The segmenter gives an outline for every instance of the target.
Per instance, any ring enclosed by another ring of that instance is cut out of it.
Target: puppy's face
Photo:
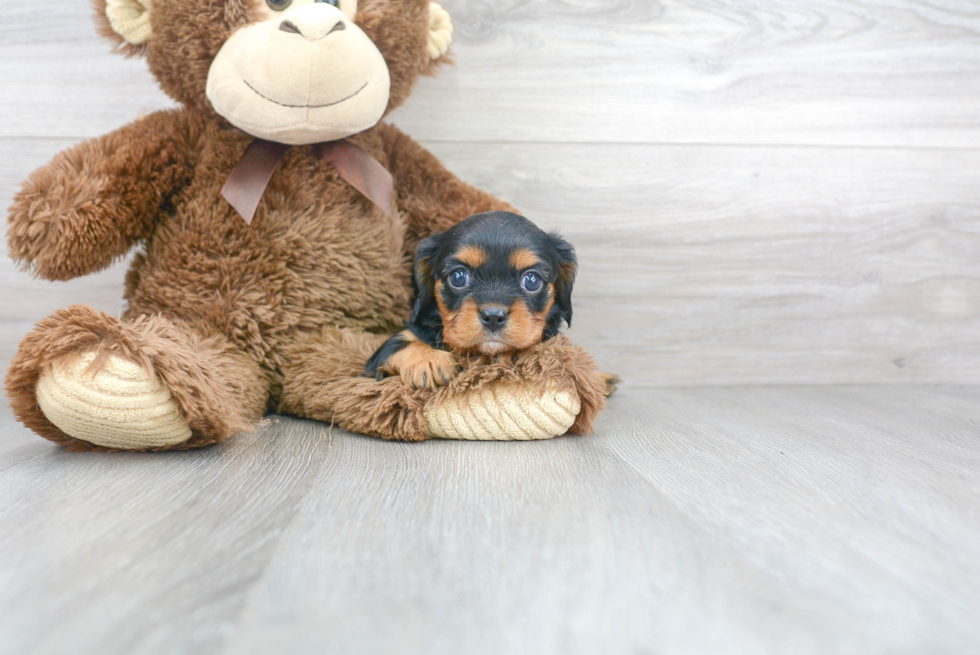
[[[542,231],[524,217],[504,212],[493,212],[468,218],[445,233],[432,237],[421,244],[416,262],[416,279],[420,296],[416,311],[437,312],[442,324],[442,341],[456,352],[493,355],[527,348],[556,334],[562,321],[571,323],[571,289],[575,274],[576,262],[573,248],[559,237]]]

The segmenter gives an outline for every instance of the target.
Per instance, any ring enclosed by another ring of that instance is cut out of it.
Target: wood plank
[[[111,54],[111,45],[101,40],[95,32],[90,16],[89,3],[59,0],[44,12],[33,10],[33,14],[61,15],[55,36],[41,38],[46,26],[34,24],[36,40],[31,43],[0,39],[0,88],[4,89],[3,102],[0,106],[0,137],[57,137],[75,139],[98,136],[116,129],[136,119],[139,115],[176,105],[157,86],[144,61]],[[0,21],[7,20],[12,7],[7,2],[0,7]],[[66,15],[75,18],[71,25],[61,24]]]
[[[975,192],[980,173],[980,151],[716,147],[549,144],[530,149],[517,144],[437,143],[427,145],[463,178],[512,202],[545,228],[561,228],[580,253],[581,269],[575,292],[575,320],[570,335],[593,352],[601,366],[631,380],[670,385],[727,384],[917,382],[980,382],[980,205]],[[57,308],[81,301],[110,312],[119,311],[124,266],[67,284],[31,280],[4,257],[0,262],[0,317],[28,325]],[[68,142],[0,139],[0,196]],[[11,355],[16,341],[0,342],[0,360]]]
[[[558,653],[694,652],[825,653],[835,652],[964,653],[980,648],[980,524],[973,509],[980,495],[980,453],[973,429],[980,417],[980,389],[941,390],[910,387],[663,389],[629,388],[613,399],[594,436],[533,443],[485,444],[434,442],[407,446],[342,435],[250,598],[225,652]]]
[[[561,229],[578,250],[581,267],[574,295],[575,315],[570,335],[594,353],[601,366],[632,379],[668,385],[905,382],[980,382],[980,209],[975,190],[980,170],[980,152],[855,149],[543,145],[531,150],[517,144],[479,145],[438,143],[431,148],[462,177],[509,200],[542,226]]]
[[[751,3],[698,0],[651,2],[568,3],[561,0],[479,3],[451,0],[446,3],[459,29],[458,66],[419,86],[408,110],[394,119],[421,139],[566,142],[683,143],[976,147],[980,142],[980,15],[976,3],[965,0],[937,3],[926,0],[822,0]]]
[[[0,653],[215,653],[230,634],[246,595],[263,570],[281,534],[331,449],[322,424],[277,418],[253,434],[242,436],[225,445],[186,453],[73,454],[44,441],[14,423],[8,407],[0,409],[0,581]]]
[[[465,141],[816,144],[973,148],[980,146],[980,13],[970,0],[936,3],[923,0],[810,1],[804,6],[790,0],[754,5],[706,0],[660,2],[569,3],[556,0],[479,3],[445,0],[456,24],[455,67],[446,68],[436,80],[423,80],[413,98],[393,118],[420,139]],[[25,3],[5,3],[0,9],[0,86],[5,92],[0,108],[0,136],[92,136],[112,130],[144,111],[170,105],[140,61],[114,56],[94,32],[87,2],[51,0],[42,13]]]
[[[383,442],[277,416],[257,432],[199,452],[158,454],[70,454],[30,434],[0,407],[0,653],[368,652],[445,653],[794,652],[967,653],[980,649],[980,522],[974,510],[980,497],[980,387],[896,386],[660,389],[629,386],[612,399],[595,435],[532,443]]]
[[[824,638],[846,624],[847,638],[808,649],[817,652],[971,653],[980,641],[980,631],[974,618],[980,610],[980,522],[972,510],[980,496],[980,450],[973,425],[980,416],[975,387],[960,394],[944,389],[912,387],[830,387],[808,388],[654,390],[641,406],[625,400],[628,418],[615,415],[615,404],[601,442],[672,500],[687,515],[784,586],[782,591],[814,603],[831,614]],[[788,646],[771,652],[798,652]]]

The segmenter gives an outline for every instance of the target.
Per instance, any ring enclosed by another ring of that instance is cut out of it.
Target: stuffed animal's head
[[[216,113],[246,132],[260,138],[295,145],[340,139],[370,128],[408,97],[419,74],[431,74],[447,54],[453,29],[447,12],[430,0],[95,0],[102,31],[126,54],[144,54],[164,91],[190,108]]]

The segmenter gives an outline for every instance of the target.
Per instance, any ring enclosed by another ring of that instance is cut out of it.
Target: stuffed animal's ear
[[[573,246],[567,242],[557,233],[550,233],[548,237],[554,253],[555,278],[554,282],[555,296],[555,308],[551,311],[557,325],[562,319],[571,327],[572,309],[571,295],[577,271],[577,258]]]
[[[151,16],[151,3],[158,0],[93,0],[101,34],[115,43],[118,49],[128,54],[142,54],[152,37]]]
[[[453,27],[450,15],[442,6],[434,2],[429,2],[429,30],[427,48],[430,59],[434,61],[446,55],[452,42],[453,34]]]
[[[441,240],[441,234],[436,234],[423,240],[418,246],[415,260],[413,280],[417,296],[410,321],[415,322],[423,314],[429,311],[435,304],[435,273],[433,267],[433,258],[440,248]]]

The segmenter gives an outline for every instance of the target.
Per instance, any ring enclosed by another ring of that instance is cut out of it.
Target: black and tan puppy
[[[556,335],[563,321],[570,325],[572,314],[571,295],[577,264],[573,247],[557,235],[546,233],[522,216],[507,212],[490,212],[470,217],[445,232],[425,239],[417,250],[414,273],[417,298],[405,329],[385,342],[367,362],[365,376],[399,375],[415,388],[434,388],[447,382],[456,375],[456,354],[496,355],[523,350]]]

